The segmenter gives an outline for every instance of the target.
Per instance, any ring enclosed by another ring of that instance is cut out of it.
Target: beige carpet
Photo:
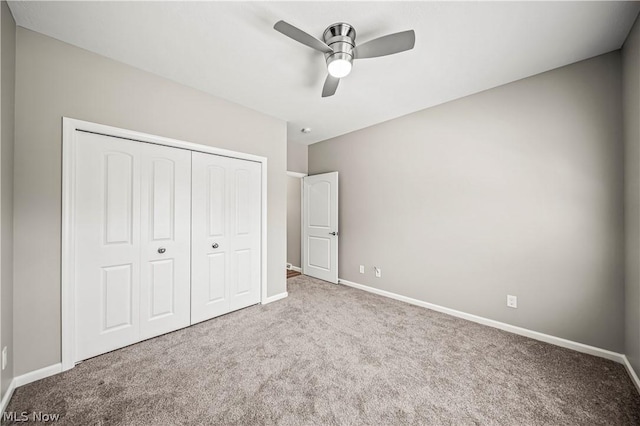
[[[621,365],[350,288],[299,276],[288,280],[289,298],[264,306],[256,306],[88,360],[70,371],[17,389],[8,410],[62,414],[61,424],[124,424],[147,425],[192,424],[355,424],[389,425],[398,424],[611,425],[640,424],[640,397]]]

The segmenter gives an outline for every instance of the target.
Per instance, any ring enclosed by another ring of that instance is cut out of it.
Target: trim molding
[[[634,370],[629,361],[626,355],[622,355],[623,359],[625,368],[626,368],[628,373],[638,392],[640,393],[640,379]]]
[[[0,415],[5,412],[7,406],[16,388],[20,387],[39,380],[61,373],[63,371],[61,362],[53,365],[36,370],[13,378],[8,387],[0,403]]]
[[[307,174],[305,173],[289,171],[287,171],[287,176],[298,178],[302,178],[307,176]]]
[[[63,372],[62,363],[58,363],[53,365],[36,370],[16,377],[14,379],[16,389],[17,388],[25,385],[45,378]]]
[[[300,267],[291,265],[289,269],[294,271],[302,273],[302,271]]]
[[[288,297],[288,292],[282,292],[284,293],[277,294],[273,296],[267,297],[265,301],[264,299],[262,302],[263,305],[271,303],[285,298]]]
[[[550,335],[482,317],[412,298],[341,279],[339,279],[339,283],[358,289],[404,302],[454,316],[460,318],[499,329],[516,334],[577,351],[607,359],[623,364],[625,364],[625,356],[619,353]]]
[[[0,403],[0,415],[5,412],[9,402],[11,399],[15,390],[15,379],[13,379],[10,383]]]

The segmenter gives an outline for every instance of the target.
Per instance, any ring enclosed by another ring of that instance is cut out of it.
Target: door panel
[[[251,195],[250,178],[249,172],[246,170],[236,170],[235,193],[236,202],[235,205],[235,222],[236,236],[247,235],[250,233],[251,227],[252,214],[250,200]]]
[[[235,261],[237,266],[236,285],[236,296],[246,295],[251,289],[251,250],[238,250],[235,254],[236,256]]]
[[[133,212],[132,211],[133,159],[131,155],[119,152],[104,153],[104,164],[105,174],[104,181],[106,197],[105,198],[105,225],[106,227],[105,238],[107,244],[131,243],[132,221]]]
[[[326,229],[331,229],[331,216],[330,212],[331,204],[330,200],[331,194],[331,187],[330,182],[322,181],[311,183],[308,185],[309,197],[308,225],[311,227],[318,227]]]
[[[102,277],[102,298],[101,303],[103,320],[102,333],[108,332],[133,325],[132,317],[133,313],[132,298],[133,287],[132,278],[132,265],[128,264],[102,268],[103,272]]]
[[[191,324],[198,322],[229,312],[229,308],[228,249],[230,227],[229,218],[230,193],[228,189],[229,170],[226,158],[194,152],[192,158],[192,255],[191,263],[192,273],[191,298]]]
[[[141,215],[142,219],[141,236],[141,273],[140,288],[142,304],[140,310],[141,339],[152,337],[190,325],[190,242],[191,156],[190,151],[149,144],[141,144],[144,154],[141,158]]]
[[[327,271],[331,271],[331,264],[330,260],[331,256],[331,240],[327,237],[314,237],[312,236],[308,238],[309,264],[310,266]]]
[[[208,235],[211,237],[224,237],[226,229],[226,217],[225,213],[227,204],[226,199],[226,172],[225,168],[218,166],[211,165],[207,167],[208,175],[208,191],[205,193],[208,198],[208,207],[209,231]]]
[[[139,341],[139,301],[140,255],[140,193],[139,180],[141,151],[137,143],[105,136],[80,132],[78,136],[76,171],[77,200],[75,213],[76,225],[76,256],[75,263],[76,285],[76,361],[85,359]]]
[[[260,299],[260,257],[261,225],[260,217],[261,207],[261,167],[259,163],[234,159],[232,163],[233,172],[235,176],[234,183],[230,188],[234,219],[231,228],[235,230],[231,246],[234,254],[231,258],[231,266],[232,276],[231,283],[230,306],[231,310],[240,309],[258,303]]]
[[[173,238],[173,229],[175,221],[174,211],[175,187],[175,162],[164,159],[152,159],[151,193],[152,207],[151,222],[153,241],[165,240],[169,240]]]
[[[169,315],[175,314],[174,296],[176,283],[175,282],[174,263],[173,259],[150,262],[151,266],[150,301],[150,310],[149,319],[155,319]]]
[[[261,167],[259,163],[213,155],[194,152],[192,156],[192,257],[191,322],[195,323],[260,302],[260,270],[261,206]]]
[[[332,172],[323,174],[303,177],[303,255],[302,264],[303,274],[311,276],[334,283],[338,283],[338,172]]]
[[[209,262],[208,280],[209,296],[207,300],[207,304],[221,302],[227,299],[227,293],[225,284],[227,280],[226,275],[226,254],[222,252],[223,253],[215,253],[207,255]]]

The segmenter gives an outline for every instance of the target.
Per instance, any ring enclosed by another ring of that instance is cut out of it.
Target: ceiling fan
[[[324,31],[323,36],[324,42],[290,24],[281,20],[274,25],[274,29],[287,36],[307,46],[324,53],[327,65],[328,74],[323,87],[322,97],[327,97],[335,94],[340,79],[346,76],[351,72],[353,60],[391,55],[397,53],[412,49],[415,44],[415,32],[411,30],[391,34],[374,39],[357,46],[355,42],[356,34],[355,29],[349,23],[336,23],[331,25]]]

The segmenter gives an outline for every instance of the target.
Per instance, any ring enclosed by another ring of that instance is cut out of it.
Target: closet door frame
[[[272,302],[267,295],[267,158],[260,156],[233,151],[144,133],[95,123],[63,117],[62,199],[62,239],[61,280],[61,307],[62,321],[61,326],[62,372],[73,368],[78,360],[76,356],[76,297],[75,264],[76,255],[75,240],[75,222],[76,182],[75,169],[78,139],[78,132],[87,132],[144,143],[148,143],[257,162],[261,164],[261,261],[260,273],[261,289],[261,304]]]

